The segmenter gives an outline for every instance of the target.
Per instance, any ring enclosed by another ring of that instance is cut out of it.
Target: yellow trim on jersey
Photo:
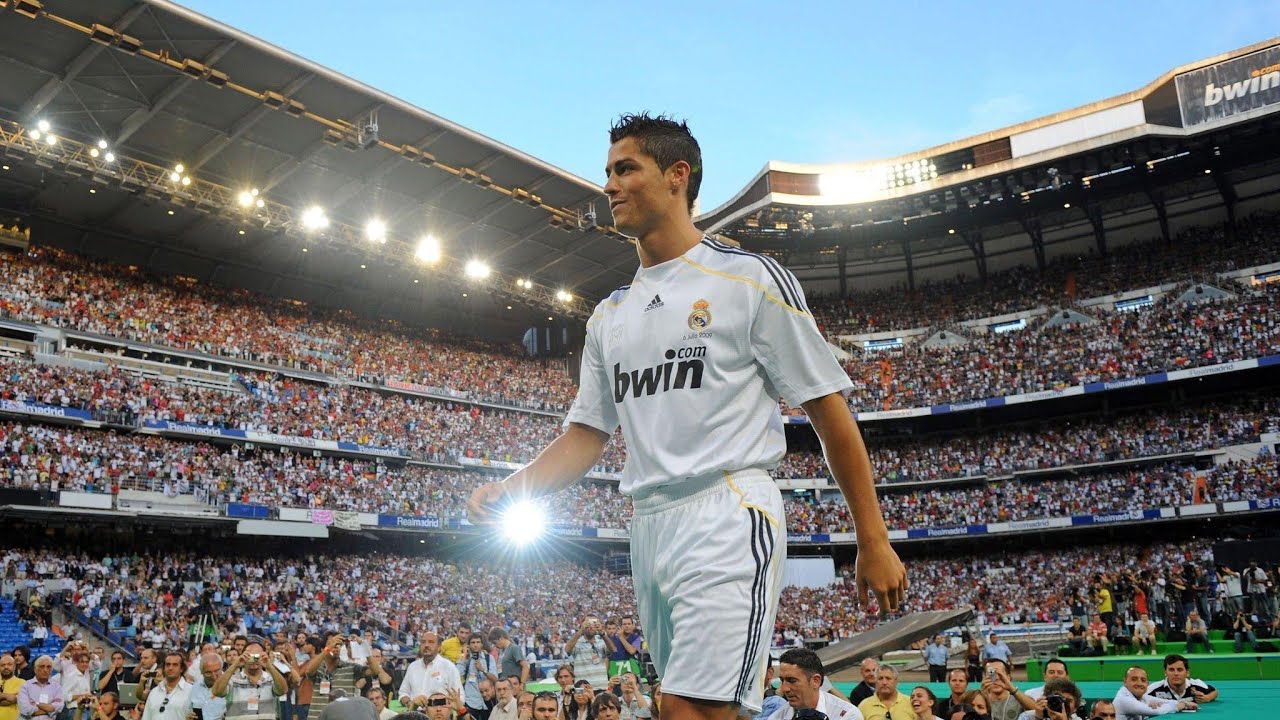
[[[591,317],[588,320],[586,324],[589,325],[603,314],[602,306],[607,303],[616,307],[621,305],[623,301],[613,301],[612,294],[608,297],[604,298],[597,306]],[[625,301],[625,296],[623,300]]]
[[[741,507],[748,509],[754,509],[760,512],[765,519],[776,528],[781,528],[780,524],[772,516],[768,510],[757,504],[747,502],[745,493],[739,489],[731,473],[727,471],[723,471],[724,477],[730,488],[739,498]]]
[[[787,310],[802,317],[809,317],[809,313],[797,309],[772,294],[768,288],[747,277],[732,274],[712,269],[698,263],[682,255],[680,260],[705,273],[731,280],[745,283],[759,290],[765,298]]]

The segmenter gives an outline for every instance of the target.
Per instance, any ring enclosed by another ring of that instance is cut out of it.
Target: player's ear
[[[692,170],[691,166],[687,161],[681,160],[676,160],[663,172],[669,184],[669,189],[673,194],[680,191],[680,188],[688,184]]]

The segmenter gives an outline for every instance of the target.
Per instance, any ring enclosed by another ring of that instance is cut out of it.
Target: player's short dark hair
[[[779,664],[791,664],[812,675],[825,676],[825,669],[819,657],[814,651],[804,648],[793,648],[783,653],[779,659]]]
[[[646,112],[634,114],[624,114],[610,127],[610,143],[614,144],[628,137],[635,138],[644,153],[654,158],[659,168],[664,171],[676,162],[684,160],[691,167],[686,194],[688,209],[691,213],[698,196],[703,172],[701,152],[698,142],[692,135],[686,122],[663,115],[651,116]]]
[[[488,639],[490,643],[495,643],[500,639],[509,637],[508,633],[503,628],[495,626],[488,631]]]
[[[1069,671],[1067,664],[1061,658],[1054,657],[1045,662],[1044,668],[1047,669],[1050,665],[1057,664],[1061,665],[1065,671]]]
[[[1170,654],[1165,656],[1163,663],[1163,667],[1167,668],[1179,662],[1183,663],[1186,669],[1190,670],[1189,660],[1181,654]]]

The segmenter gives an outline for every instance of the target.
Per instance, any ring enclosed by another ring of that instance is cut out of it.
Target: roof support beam
[[[209,141],[196,152],[190,162],[192,170],[198,170],[233,142],[241,137],[273,110],[263,104],[241,117],[228,132]],[[297,77],[280,90],[280,94],[287,98],[295,94],[316,77],[314,73],[307,72]]]
[[[296,157],[289,158],[270,171],[266,180],[260,187],[262,192],[270,191],[314,159],[328,144],[320,137]],[[384,104],[378,101],[358,113],[356,117],[363,117],[381,108]]]
[[[180,77],[173,80],[156,98],[149,107],[137,109],[124,120],[113,143],[113,147],[119,147],[174,100],[194,82],[192,78]],[[207,66],[211,66],[216,63],[238,43],[234,40],[225,40],[200,61]]]
[[[1043,239],[1043,230],[1037,218],[1022,218],[1020,222],[1024,230],[1030,237],[1038,271],[1043,272],[1046,268],[1046,261],[1044,244]]]
[[[848,247],[846,244],[840,244],[837,256],[839,292],[842,298],[847,296],[847,283],[848,277],[847,273]]]
[[[20,117],[25,120],[38,114],[73,80],[107,47],[95,42],[89,41],[76,57],[67,64],[61,73],[51,78],[42,85],[23,106],[20,112]],[[149,6],[145,3],[137,3],[118,18],[112,26],[117,31],[122,31],[134,22]]]
[[[1160,230],[1161,228],[1162,238],[1167,246],[1172,244],[1172,237],[1170,232],[1166,202],[1162,191],[1153,187],[1147,187],[1147,195],[1157,214]]]
[[[1235,239],[1236,221],[1236,212],[1238,200],[1238,194],[1224,169],[1218,165],[1212,168],[1212,177],[1219,192],[1223,199],[1227,213],[1228,223],[1226,229],[1227,237],[1230,241]]]
[[[1092,226],[1094,233],[1098,252],[1100,257],[1105,257],[1108,251],[1105,226],[1101,209],[1100,204],[1096,203],[1085,203],[1084,208],[1087,216]]]
[[[977,270],[979,278],[984,282],[987,280],[987,257],[985,251],[984,239],[981,230],[963,231],[962,236],[964,241],[974,255]]]
[[[908,289],[914,293],[915,287],[915,277],[914,272],[913,257],[911,249],[911,238],[903,238],[902,242],[908,282]]]
[[[342,185],[332,194],[332,198],[326,201],[331,209],[335,214],[349,201],[365,190],[370,185],[381,179],[401,164],[410,162],[397,154],[391,153],[367,174],[360,178],[353,178]],[[422,150],[446,132],[442,130],[430,134],[412,145]]]

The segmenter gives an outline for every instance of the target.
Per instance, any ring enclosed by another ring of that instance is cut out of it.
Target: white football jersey
[[[792,407],[835,392],[847,392],[853,385],[817,329],[795,276],[772,259],[705,238],[681,257],[637,271],[633,282],[599,303],[588,323],[578,392],[565,423],[580,423],[610,434],[620,425],[628,450],[621,488],[625,494],[715,472],[774,467],[786,452],[786,442],[777,400],[780,395]]]

